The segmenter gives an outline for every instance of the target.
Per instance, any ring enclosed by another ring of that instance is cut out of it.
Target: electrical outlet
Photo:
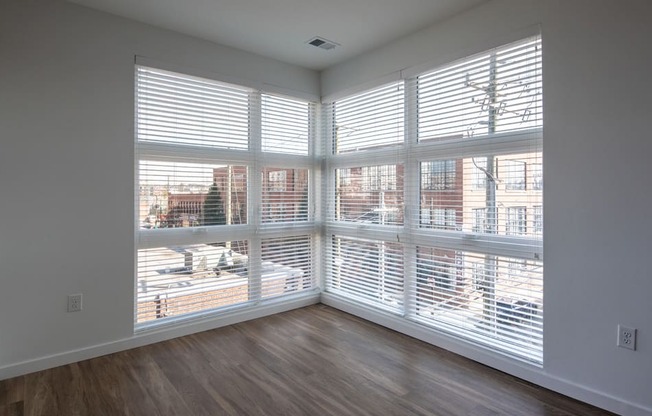
[[[629,349],[636,350],[636,334],[637,330],[634,328],[630,328],[618,325],[618,331],[617,346],[620,347]]]
[[[68,312],[78,312],[82,310],[82,294],[71,294],[73,295],[68,295]]]

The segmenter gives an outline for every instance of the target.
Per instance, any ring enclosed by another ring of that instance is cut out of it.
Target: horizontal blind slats
[[[309,141],[311,137],[310,122],[314,108],[309,103],[263,94],[262,98],[262,151],[267,152],[307,155],[309,151]]]
[[[333,105],[334,113],[333,153],[342,153],[374,148],[402,143],[403,139],[403,108],[404,104],[403,93],[403,83],[399,82],[337,102]]]
[[[244,149],[248,148],[249,100],[250,91],[243,89],[236,89],[217,82],[189,77],[179,76],[166,71],[146,69],[138,66],[137,93],[137,137],[140,142],[155,141],[236,149]]]
[[[138,196],[136,208],[139,222],[140,248],[137,253],[137,306],[136,323],[139,328],[152,328],[178,318],[190,319],[230,308],[256,304],[264,299],[308,291],[315,287],[313,241],[314,225],[309,222],[309,172],[313,169],[309,154],[314,103],[274,96],[214,81],[156,69],[137,67],[136,88],[136,147],[138,159]],[[275,152],[264,159],[282,166],[296,163],[300,166],[292,169],[265,167],[261,152]],[[251,194],[254,202],[266,209],[252,208]],[[232,240],[212,242],[214,238],[227,238]],[[276,229],[270,219],[282,225]]]
[[[328,250],[326,290],[350,300],[397,313],[405,313],[406,318],[536,364],[542,361],[543,284],[542,241],[543,236],[542,105],[541,47],[539,38],[505,46],[417,76],[413,79],[366,92],[327,105],[325,113],[332,117],[331,131],[334,145],[328,188],[327,227],[331,234]],[[400,240],[406,243],[390,257],[386,248]],[[386,218],[395,209],[401,219],[387,222]],[[409,143],[391,134],[402,135],[407,129]]]

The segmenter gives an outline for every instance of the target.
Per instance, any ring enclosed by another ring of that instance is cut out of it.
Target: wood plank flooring
[[[0,382],[0,416],[100,415],[334,415],[458,415],[481,416],[508,415],[558,415],[563,416],[606,415],[610,413],[536,386],[414,339],[323,305],[309,307],[48,370]]]

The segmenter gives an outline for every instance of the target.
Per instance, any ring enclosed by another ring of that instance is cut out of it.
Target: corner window
[[[230,308],[253,307],[268,298],[315,289],[312,255],[316,230],[311,218],[309,143],[312,137],[313,105],[307,102],[265,94],[248,88],[149,67],[137,66],[136,94],[137,106],[136,150],[138,171],[138,193],[135,205],[138,218],[137,241],[137,260],[136,329],[143,330],[178,319],[189,319]],[[302,222],[303,228],[289,232],[276,222]],[[261,152],[274,153],[275,167],[260,162]],[[250,127],[254,122],[262,127],[259,132]]]

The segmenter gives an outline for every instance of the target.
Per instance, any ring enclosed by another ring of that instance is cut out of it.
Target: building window
[[[447,190],[455,188],[456,174],[456,160],[437,160],[439,161],[422,162],[421,169],[421,187],[425,190]]]
[[[473,232],[482,233],[486,232],[486,208],[475,208],[472,210],[473,214],[473,223],[472,230]]]
[[[533,190],[537,190],[539,191],[543,189],[543,178],[542,163],[535,163],[530,165],[531,166],[532,188]]]
[[[507,235],[526,235],[527,229],[527,225],[526,207],[507,207],[506,232]]]
[[[261,206],[262,216],[261,220],[263,223],[307,221],[309,212],[309,169],[287,169],[272,167],[267,167],[263,169],[263,184]]]
[[[487,175],[487,157],[476,157],[471,159],[472,168],[473,176],[473,189],[483,190],[486,189]]]
[[[538,235],[542,235],[543,231],[543,217],[542,206],[538,205],[533,207],[534,213],[533,225],[533,229],[534,233]]]
[[[433,222],[434,228],[438,229],[453,230],[456,228],[456,210],[453,208],[432,208],[433,218]]]
[[[286,192],[287,171],[283,169],[284,170],[274,170],[268,172],[268,191],[273,192]]]
[[[362,179],[362,191],[373,191],[396,190],[397,179],[396,174],[396,165],[384,165],[382,166],[364,166],[361,171]]]
[[[503,162],[505,174],[505,190],[526,190],[526,162],[522,161],[511,160],[507,160]]]
[[[339,169],[338,172],[338,186],[350,186],[351,184],[351,169]]]
[[[471,266],[472,280],[473,290],[480,291],[484,290],[484,269],[482,263],[476,262],[471,262],[470,264]]]

